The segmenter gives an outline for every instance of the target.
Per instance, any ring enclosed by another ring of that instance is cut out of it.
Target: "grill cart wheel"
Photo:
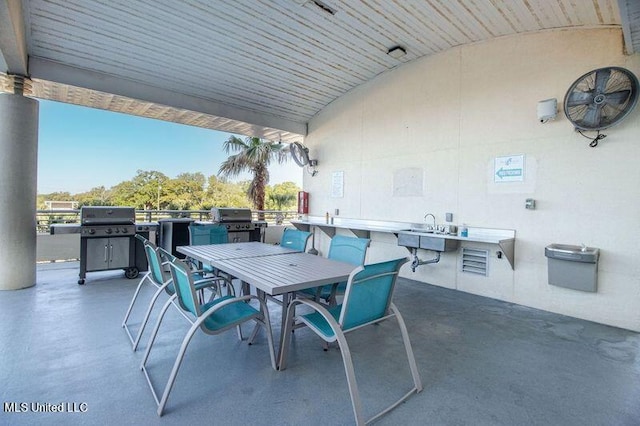
[[[139,275],[139,271],[137,267],[129,267],[124,270],[125,272],[125,277],[129,279],[134,279],[138,277]]]
[[[83,279],[79,279],[78,282],[79,285],[83,285],[85,284],[85,280]]]

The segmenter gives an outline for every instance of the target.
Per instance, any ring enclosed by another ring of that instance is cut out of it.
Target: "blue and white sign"
[[[494,163],[494,182],[522,182],[524,179],[524,155],[512,155],[514,156],[496,157]]]

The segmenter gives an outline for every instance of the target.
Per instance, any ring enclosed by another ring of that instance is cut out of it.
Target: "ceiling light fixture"
[[[313,4],[319,8],[326,13],[327,13],[331,15],[335,15],[337,11],[337,10],[333,8],[321,1],[317,0],[311,0]]]
[[[388,55],[396,59],[400,59],[402,57],[406,55],[406,49],[400,46],[395,46],[391,48],[387,51]]]

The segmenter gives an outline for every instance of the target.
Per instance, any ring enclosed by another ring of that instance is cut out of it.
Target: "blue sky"
[[[73,194],[86,191],[99,186],[111,187],[122,181],[132,179],[138,170],[157,170],[172,178],[183,172],[201,172],[206,176],[217,174],[220,163],[227,158],[221,145],[231,134],[201,128],[50,101],[40,100],[38,164],[38,193],[49,193],[59,191],[67,191]],[[285,165],[272,164],[270,185],[290,180],[302,186],[302,170],[290,159]]]

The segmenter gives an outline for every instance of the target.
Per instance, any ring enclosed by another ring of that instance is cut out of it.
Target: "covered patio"
[[[313,334],[296,330],[288,369],[278,373],[270,367],[263,335],[250,347],[230,334],[211,339],[197,335],[164,416],[159,419],[139,368],[142,354],[132,352],[120,324],[135,285],[117,272],[98,273],[85,287],[76,285],[77,263],[36,264],[35,208],[38,148],[38,99],[47,99],[306,146],[317,168],[304,176],[303,190],[309,194],[309,210],[297,225],[312,232],[315,246],[324,256],[334,235],[366,235],[371,241],[365,264],[409,255],[399,243],[398,229],[358,228],[362,224],[400,222],[424,226],[433,217],[433,226],[466,231],[443,236],[458,241],[431,261],[402,266],[395,302],[405,316],[425,389],[380,420],[381,424],[486,424],[631,425],[640,423],[640,260],[636,236],[640,234],[639,107],[613,126],[580,134],[562,104],[575,81],[591,72],[606,87],[609,73],[595,70],[620,69],[640,76],[640,2],[634,0],[360,1],[313,0],[171,1],[0,0],[0,208],[0,291],[0,365],[1,424],[197,423],[232,424],[352,424],[352,414],[338,350],[323,351]],[[403,394],[409,372],[396,361],[402,350],[384,325],[352,335],[354,357],[366,410],[384,405],[390,393]],[[551,283],[545,248],[553,244],[599,249],[600,256],[592,286],[574,288]],[[176,314],[158,344],[150,369],[159,377],[168,372],[186,325]],[[481,254],[481,274],[465,268],[465,253]],[[417,245],[413,260],[429,260],[434,251]],[[542,100],[558,107],[542,119],[536,111]],[[503,166],[514,160],[519,167],[506,181]],[[591,87],[577,97],[602,101]],[[55,413],[57,403],[78,412]],[[614,101],[624,92],[612,87]],[[281,323],[273,309],[272,323]]]
[[[260,424],[301,425],[352,424],[353,420],[340,354],[335,347],[324,353],[317,337],[306,328],[295,331],[288,369],[279,373],[271,369],[264,332],[251,347],[231,333],[211,338],[200,333],[193,342],[163,418],[157,418],[154,402],[139,367],[144,350],[132,353],[130,343],[120,324],[136,283],[115,272],[96,273],[85,286],[77,286],[77,263],[51,263],[38,266],[38,286],[23,290],[3,293],[0,302],[0,321],[11,326],[0,328],[2,402],[64,404],[77,412],[2,412],[2,424],[22,425],[49,424]],[[506,425],[523,424],[576,425],[633,425],[640,417],[638,378],[640,343],[637,333],[400,278],[394,301],[405,317],[425,389],[380,420],[378,424]],[[403,394],[411,380],[395,324],[382,323],[380,330],[366,329],[349,336],[366,412],[371,413]],[[188,325],[177,313],[171,312],[149,365],[158,381],[165,381]],[[279,309],[275,305],[271,317],[277,329]],[[141,347],[146,346],[147,331]]]

